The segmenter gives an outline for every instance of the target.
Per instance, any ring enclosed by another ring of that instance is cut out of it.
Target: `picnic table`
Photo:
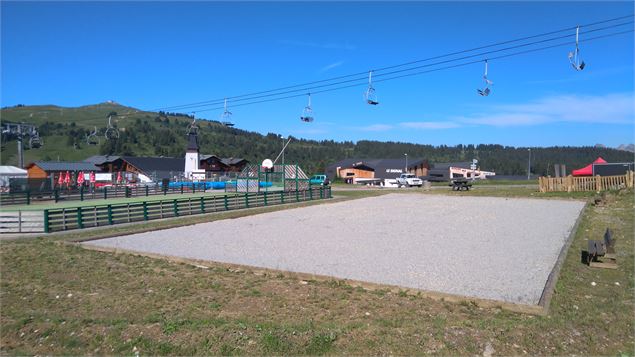
[[[453,191],[469,190],[472,185],[472,182],[467,180],[466,178],[458,178],[456,179],[452,179],[449,184]]]

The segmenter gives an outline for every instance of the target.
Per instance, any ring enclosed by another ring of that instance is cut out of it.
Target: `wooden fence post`
[[[78,207],[77,210],[77,220],[78,228],[80,229],[84,228],[83,221],[82,211],[82,207]]]
[[[107,206],[108,224],[111,225],[113,224],[112,207],[110,204]]]
[[[601,181],[601,177],[598,175],[595,176],[596,184],[596,191],[599,193],[602,189]]]
[[[45,233],[49,233],[50,232],[49,219],[49,211],[50,210],[46,209],[44,211],[44,231]]]

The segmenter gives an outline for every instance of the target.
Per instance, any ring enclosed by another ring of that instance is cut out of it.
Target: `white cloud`
[[[452,118],[457,121],[473,124],[500,126],[511,126],[536,125],[560,122],[594,123],[605,124],[627,124],[635,122],[635,97],[633,93],[617,93],[611,94],[594,96],[590,95],[561,95],[542,98],[529,103],[492,106],[486,113],[481,113],[470,116]]]
[[[402,127],[413,129],[448,129],[460,127],[459,123],[451,122],[403,122],[398,124]]]
[[[320,70],[320,72],[325,72],[337,67],[341,66],[344,62],[345,61],[340,61],[333,63],[323,67]]]

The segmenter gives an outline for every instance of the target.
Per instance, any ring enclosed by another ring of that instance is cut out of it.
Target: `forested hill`
[[[38,149],[25,149],[25,163],[40,160],[55,160],[68,161],[81,160],[95,154],[180,157],[184,155],[186,140],[186,130],[192,119],[185,114],[141,111],[111,102],[74,108],[65,108],[52,105],[38,106],[18,106],[1,109],[1,122],[30,123],[37,126],[44,145]],[[403,158],[406,152],[409,158],[425,158],[431,162],[466,161],[477,158],[482,169],[494,171],[501,175],[516,175],[527,174],[528,149],[486,144],[476,145],[436,146],[394,142],[363,141],[343,142],[294,139],[285,152],[285,162],[298,162],[308,173],[323,172],[326,165],[345,158]],[[244,157],[255,164],[266,158],[275,158],[281,149],[282,141],[278,135],[273,133],[265,135],[225,126],[215,121],[199,121],[199,142],[202,154],[213,154],[223,157]],[[565,163],[569,170],[585,166],[599,156],[610,162],[633,161],[633,153],[600,147],[560,147],[532,148],[532,172],[539,174],[553,174],[553,163]],[[15,137],[3,134],[0,164],[5,165],[17,165],[17,143]],[[116,140],[105,140],[103,135],[107,126],[109,114],[113,114],[113,124],[119,129],[120,137]],[[85,137],[96,129],[100,136],[100,144],[89,146]]]

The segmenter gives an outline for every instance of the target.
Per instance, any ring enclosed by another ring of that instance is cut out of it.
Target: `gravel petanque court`
[[[537,305],[549,275],[584,205],[577,201],[409,194],[397,194],[312,206],[163,230],[84,242],[88,245],[296,272],[314,274],[444,293],[532,305]]]

